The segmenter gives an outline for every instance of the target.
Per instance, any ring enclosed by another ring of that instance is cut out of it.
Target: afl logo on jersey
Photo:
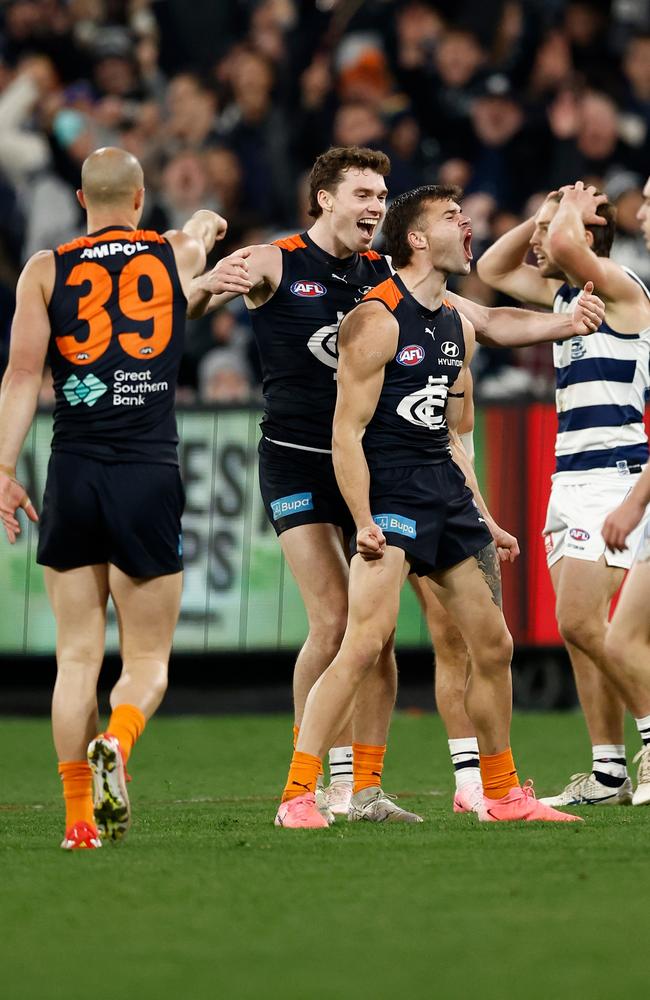
[[[310,281],[303,279],[294,282],[290,287],[290,291],[295,295],[301,297],[320,297],[326,294],[327,290],[325,286],[319,282],[315,281]]]
[[[411,366],[419,364],[424,360],[425,354],[424,349],[419,345],[408,345],[401,350],[396,356],[396,360],[400,365]]]
[[[443,354],[447,357],[452,358],[457,358],[460,352],[458,345],[453,342],[448,341],[441,344],[441,350]]]

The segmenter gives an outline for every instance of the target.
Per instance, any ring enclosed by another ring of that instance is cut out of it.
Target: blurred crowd
[[[306,226],[306,175],[315,156],[332,144],[378,146],[391,156],[390,196],[423,183],[459,183],[466,192],[464,206],[473,219],[475,254],[538,207],[543,192],[580,178],[598,184],[618,207],[618,232],[612,255],[650,281],[650,263],[635,217],[650,162],[650,0],[190,0],[6,0],[0,3],[0,369],[6,351],[16,278],[23,261],[37,249],[54,246],[82,230],[83,218],[74,196],[82,161],[97,146],[115,144],[131,150],[144,165],[148,189],[144,224],[161,230],[180,225],[198,207],[216,208],[230,221],[225,251],[246,243],[268,240]],[[238,303],[190,326],[179,391],[184,401],[241,402],[259,399],[259,370],[244,309]],[[510,357],[502,352],[481,351],[478,360],[478,387],[483,396],[544,395],[552,382],[547,348]],[[502,302],[472,274],[456,288],[488,305]]]

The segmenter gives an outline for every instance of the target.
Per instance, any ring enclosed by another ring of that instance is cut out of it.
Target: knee
[[[558,612],[558,629],[563,640],[568,644],[574,646],[589,655],[598,645],[598,638],[597,633],[593,626],[593,618],[570,612]]]
[[[309,639],[318,644],[319,648],[328,653],[332,659],[339,650],[345,634],[347,621],[347,609],[338,611],[324,609],[319,615],[310,619],[309,628]]]
[[[473,650],[471,658],[473,668],[492,673],[509,670],[514,649],[512,637],[505,627],[491,638],[486,636],[479,651]]]

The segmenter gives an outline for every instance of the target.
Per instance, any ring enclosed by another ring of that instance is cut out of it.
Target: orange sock
[[[142,733],[145,726],[146,720],[140,709],[135,706],[127,704],[122,704],[113,709],[106,732],[116,737],[119,741],[124,757],[125,764],[127,762],[135,743]]]
[[[295,750],[297,744],[299,733],[299,727],[295,724],[294,723],[293,730],[293,749]]]
[[[287,781],[282,797],[282,802],[292,799],[310,792],[315,792],[319,772],[322,766],[320,758],[306,753],[294,750]]]
[[[81,761],[59,762],[58,769],[63,785],[63,793],[66,810],[66,830],[78,822],[84,821],[94,826],[92,783],[92,772],[86,759]]]
[[[386,746],[374,746],[355,743],[353,745],[353,761],[354,793],[369,787],[381,785],[381,780]]]
[[[511,750],[509,747],[501,753],[493,755],[479,755],[480,768],[483,786],[484,796],[493,799],[501,798],[514,788],[519,787],[519,781]]]

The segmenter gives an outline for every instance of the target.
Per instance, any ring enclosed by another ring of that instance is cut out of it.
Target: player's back
[[[174,412],[175,387],[183,348],[187,302],[181,285],[171,244],[157,232],[112,226],[58,247],[55,252],[55,282],[49,306],[51,329],[49,355],[55,390],[53,450],[73,452],[102,460],[177,464],[176,446],[178,441]]]
[[[331,449],[331,431],[336,400],[337,336],[341,320],[361,299],[366,292],[387,277],[391,271],[388,259],[374,252],[355,253],[343,259],[332,256],[314,243],[306,232],[276,242],[282,252],[282,276],[279,286],[269,300],[250,314],[262,364],[265,413],[261,429],[269,439],[296,446],[326,451]]]

